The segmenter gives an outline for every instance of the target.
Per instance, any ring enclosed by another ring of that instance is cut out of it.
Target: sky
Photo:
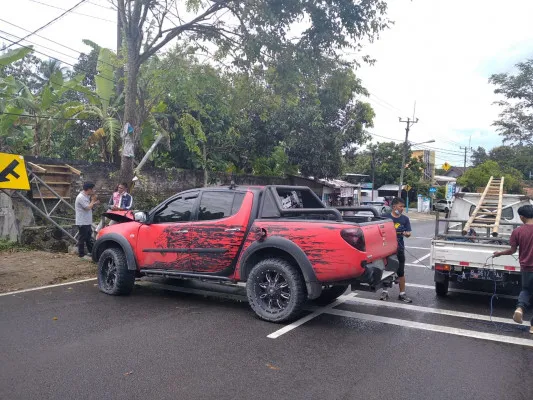
[[[490,74],[513,71],[514,64],[533,56],[533,32],[530,28],[533,11],[533,0],[508,0],[504,3],[496,0],[390,0],[388,16],[395,24],[382,33],[377,41],[364,47],[363,52],[376,60],[375,65],[362,65],[356,72],[372,95],[367,99],[376,111],[374,127],[369,131],[375,135],[374,141],[404,140],[406,125],[399,122],[399,118],[416,117],[420,121],[410,129],[409,138],[414,144],[435,139],[434,143],[414,147],[436,149],[437,167],[445,162],[459,166],[463,165],[464,150],[459,147],[484,147],[488,149],[501,144],[501,138],[491,125],[498,116],[499,108],[491,103],[498,99],[488,81]],[[33,46],[39,53],[35,54],[45,58],[52,56],[67,64],[75,64],[79,53],[91,51],[81,40],[89,39],[105,47],[116,49],[116,13],[106,0],[86,0],[82,5],[38,33],[22,43]],[[63,11],[75,5],[80,0],[0,0],[0,43],[10,43],[7,39],[15,41],[29,33],[20,28],[31,31],[60,15]]]

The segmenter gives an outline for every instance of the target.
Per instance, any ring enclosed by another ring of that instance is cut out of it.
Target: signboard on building
[[[448,182],[446,186],[446,200],[452,200],[453,196],[454,196],[456,187],[456,183],[454,182]]]
[[[352,187],[343,187],[345,188],[340,188],[340,197],[345,198],[353,198],[354,194],[354,188]]]

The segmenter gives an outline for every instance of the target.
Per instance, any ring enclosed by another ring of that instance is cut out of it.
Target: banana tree
[[[108,49],[100,48],[97,66],[98,73],[95,77],[96,89],[95,93],[87,92],[86,96],[88,100],[88,104],[81,104],[70,106],[66,111],[66,115],[75,118],[94,120],[98,120],[99,128],[95,130],[87,142],[87,146],[99,145],[101,150],[101,157],[103,161],[112,162],[118,160],[119,154],[119,149],[121,125],[118,114],[121,98],[115,98],[115,91],[114,70],[117,65],[117,55]]]

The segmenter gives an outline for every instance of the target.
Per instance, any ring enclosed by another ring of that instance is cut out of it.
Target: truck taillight
[[[349,228],[341,230],[341,235],[344,240],[359,251],[365,251],[366,249],[364,236],[363,231],[359,228]]]

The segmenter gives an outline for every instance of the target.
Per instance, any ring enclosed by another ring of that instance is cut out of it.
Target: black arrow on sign
[[[5,168],[0,173],[0,182],[7,182],[11,180],[7,177],[10,175],[17,179],[21,176],[19,174],[15,172],[16,167],[19,165],[19,161],[15,160],[14,160]]]

